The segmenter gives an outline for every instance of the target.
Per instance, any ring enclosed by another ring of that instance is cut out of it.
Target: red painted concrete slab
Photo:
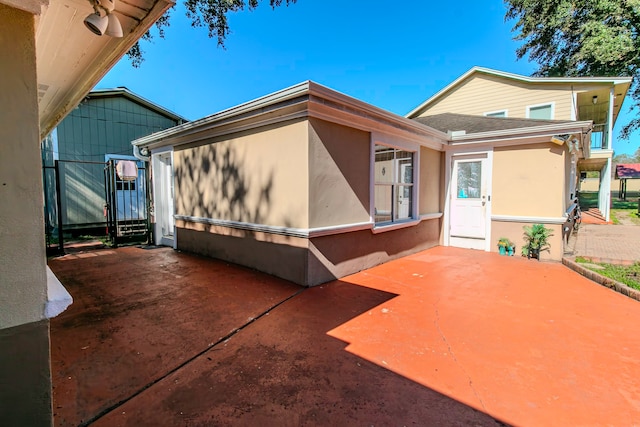
[[[96,422],[95,426],[183,425],[298,426],[304,425],[335,426],[362,425],[496,426],[500,424],[484,414],[391,371],[345,351],[345,343],[328,335],[328,331],[387,302],[396,296],[385,292],[340,282],[334,282],[329,285],[306,290],[260,319],[223,344],[213,348],[203,356]]]
[[[51,321],[51,342],[55,424],[59,426],[76,425],[85,422],[139,390],[196,355],[271,307],[299,291],[299,287],[288,282],[250,270],[205,258],[178,253],[168,248],[148,250],[129,247],[74,254],[52,260],[48,264],[74,298],[74,303],[67,311]]]
[[[502,422],[517,425],[634,425],[640,418],[640,338],[635,330],[640,321],[640,304],[588,280],[560,264],[532,261],[489,253],[440,247],[397,260],[295,295],[246,326],[245,316],[254,316],[274,301],[284,301],[300,288],[237,267],[169,251],[131,251],[57,262],[63,284],[92,289],[89,297],[81,297],[82,311],[69,312],[52,322],[55,395],[59,426],[94,418],[98,426],[199,425],[498,425]],[[110,276],[113,270],[131,273],[93,285],[86,277]],[[130,287],[137,271],[140,277],[157,277],[134,292]],[[235,328],[244,327],[223,342],[208,348],[207,342]],[[118,305],[138,299],[141,303],[128,311]],[[101,310],[111,311],[97,321],[84,322]],[[126,401],[116,406],[118,396],[126,396]],[[169,288],[181,297],[172,299]]]
[[[396,298],[330,331],[330,335],[350,343],[346,350],[482,411],[505,422],[516,425],[612,425],[629,426],[640,422],[640,336],[635,332],[640,320],[639,303],[585,279],[561,265],[479,252],[440,247],[374,268],[346,278],[347,282],[399,294]]]

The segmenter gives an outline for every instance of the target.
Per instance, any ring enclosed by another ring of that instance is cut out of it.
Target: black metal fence
[[[133,241],[148,240],[150,228],[148,210],[148,186],[146,168],[143,162],[136,162],[135,179],[131,177],[121,177],[116,168],[119,161],[111,159],[107,162],[104,168],[105,204],[108,237],[112,246],[117,246],[119,243]]]
[[[148,188],[146,168],[143,162],[137,162],[137,178],[127,181],[119,178],[115,170],[118,159],[105,162],[65,160],[55,160],[53,164],[43,165],[45,236],[48,253],[64,253],[65,242],[87,234],[105,239],[113,246],[126,242],[146,241],[149,239],[148,204]]]

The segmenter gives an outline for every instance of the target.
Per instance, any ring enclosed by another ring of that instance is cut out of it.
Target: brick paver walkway
[[[575,256],[581,256],[590,258],[594,261],[599,262],[605,262],[623,264],[631,264],[636,261],[640,261],[640,226],[630,225],[601,225],[583,224],[580,229],[576,237],[569,242],[569,248]]]

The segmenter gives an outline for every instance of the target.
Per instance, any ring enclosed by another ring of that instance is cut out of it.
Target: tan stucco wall
[[[452,112],[463,114],[481,115],[485,113],[506,109],[508,117],[527,117],[526,106],[554,102],[554,120],[572,120],[572,89],[569,85],[559,84],[530,84],[482,74],[478,74],[455,87],[447,96],[440,99],[429,107],[429,109],[421,112],[420,116]],[[574,92],[582,89],[574,87]]]
[[[420,171],[418,213],[423,214],[441,213],[443,210],[442,198],[444,181],[442,181],[442,169],[444,153],[424,147],[420,147]]]
[[[177,214],[297,228],[314,228],[345,225],[370,221],[370,193],[371,133],[317,119],[310,119],[237,136],[213,143],[190,146],[174,151],[176,182]],[[438,245],[441,237],[441,218],[424,221],[409,227],[375,233],[368,229],[310,238],[295,237],[180,220],[176,221],[178,248],[251,267],[305,286],[312,286],[350,274],[386,261]],[[420,154],[420,213],[440,213],[441,201],[442,153],[422,147]],[[269,209],[259,210],[260,215],[245,217],[230,209],[221,209],[214,200],[229,198],[237,186],[245,189],[243,202],[251,214],[261,203],[254,189],[269,188]],[[242,184],[231,185],[226,193],[218,189],[221,173]],[[293,210],[309,214],[305,217],[283,217]],[[298,190],[301,184],[307,185],[303,192]],[[289,204],[287,209],[277,203]],[[283,163],[281,157],[286,157],[287,162]]]
[[[560,217],[564,214],[565,170],[565,149],[552,143],[542,144],[494,148],[493,165],[492,214],[535,217]]]
[[[309,228],[365,222],[369,221],[370,197],[369,172],[371,156],[370,151],[370,133],[317,119],[310,119],[309,134]],[[299,177],[304,171],[299,170]]]
[[[308,249],[308,239],[235,229],[226,227],[189,223],[178,220],[176,224],[178,245],[180,250],[186,251],[216,258],[246,266],[300,284],[306,284]]]
[[[309,250],[308,285],[311,286],[348,275],[403,256],[409,255],[438,245],[440,236],[441,219],[432,219],[423,221],[414,226],[376,234],[368,230],[321,237],[311,239]]]
[[[49,321],[43,316],[47,295],[44,232],[42,172],[41,168],[36,68],[34,15],[0,4],[0,420],[0,424],[8,426],[53,426],[51,387]]]
[[[532,225],[531,223],[511,222],[492,221],[491,227],[491,252],[498,252],[497,242],[500,238],[504,237],[508,238],[515,243],[516,247],[515,256],[521,256],[521,249],[525,244],[523,227]],[[564,251],[562,236],[562,224],[545,224],[545,227],[553,230],[552,235],[549,240],[549,250],[541,252],[541,260],[553,260],[558,261],[562,259]]]
[[[599,189],[599,178],[585,178],[580,184],[580,190],[587,192],[597,192]],[[627,179],[627,193],[632,192],[640,192],[640,179]],[[612,178],[611,183],[611,192],[617,194],[620,188],[620,180]]]
[[[190,216],[296,228],[307,228],[309,224],[308,201],[309,192],[308,175],[308,124],[306,119],[262,128],[228,137],[213,139],[197,145],[177,147],[174,152],[176,214]]]
[[[46,260],[44,239],[43,194],[39,140],[39,125],[37,93],[34,16],[0,4],[0,224],[0,329],[37,321],[44,318],[44,307],[46,300]]]

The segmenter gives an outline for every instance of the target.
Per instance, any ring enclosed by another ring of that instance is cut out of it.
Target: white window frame
[[[162,204],[164,202],[162,189],[161,188],[161,182],[152,175],[153,207],[155,244],[163,244],[170,245],[173,249],[177,249],[177,232],[175,224],[175,208],[176,204],[174,188],[174,196],[172,201],[174,218],[173,242],[171,242],[163,236],[160,230],[160,224],[156,223],[157,216],[157,212],[163,209]],[[152,173],[160,170],[160,157],[164,155],[169,155],[171,158],[171,178],[174,182],[173,185],[175,186],[175,167],[174,146],[162,146],[164,147],[154,148],[149,154]]]
[[[545,120],[554,120],[555,116],[555,102],[545,102],[547,103],[542,103],[530,105],[529,104],[526,108],[526,118],[531,118],[530,113],[531,109],[533,109],[541,107],[545,107],[549,106],[551,110],[551,117]]]
[[[508,110],[506,109],[502,109],[504,110],[497,110],[493,111],[485,112],[482,114],[486,117],[500,117],[502,116],[493,116],[496,114],[500,113],[504,113],[504,115],[503,117],[508,117]]]
[[[370,221],[373,225],[373,232],[376,233],[415,225],[420,222],[418,211],[419,202],[418,198],[419,190],[419,182],[420,148],[419,144],[387,135],[371,133],[370,152]],[[375,189],[376,185],[375,174],[375,145],[383,145],[395,149],[413,152],[413,171],[412,198],[410,218],[381,223],[375,223]]]

